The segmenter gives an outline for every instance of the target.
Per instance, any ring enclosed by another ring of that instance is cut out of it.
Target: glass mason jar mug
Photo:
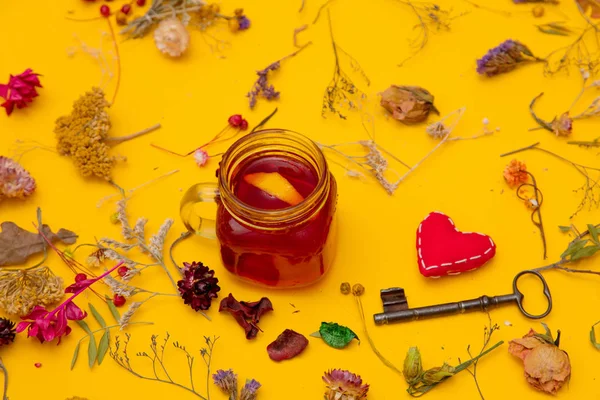
[[[265,286],[283,288],[304,286],[313,283],[326,273],[333,261],[335,250],[335,215],[337,199],[337,184],[327,165],[324,155],[314,142],[298,133],[280,129],[270,129],[255,132],[240,139],[232,145],[224,155],[217,173],[218,183],[199,183],[188,189],[181,202],[180,210],[182,219],[188,230],[202,236],[219,240],[223,265],[231,272],[244,280]],[[216,221],[200,217],[198,213],[198,204],[215,200],[218,205]]]

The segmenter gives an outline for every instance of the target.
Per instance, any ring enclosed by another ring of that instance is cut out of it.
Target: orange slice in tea
[[[293,206],[298,204],[304,200],[302,196],[289,181],[277,172],[258,172],[245,175],[244,180],[251,185],[252,185],[274,197]]]

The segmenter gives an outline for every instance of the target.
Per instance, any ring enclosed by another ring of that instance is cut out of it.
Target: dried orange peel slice
[[[264,172],[254,173],[245,175],[244,180],[251,185],[252,185],[274,197],[293,206],[298,204],[304,200],[303,196],[299,193],[289,181],[277,172],[272,172],[268,173]]]

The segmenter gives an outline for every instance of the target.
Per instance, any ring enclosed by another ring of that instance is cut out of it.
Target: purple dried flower
[[[261,384],[257,381],[253,379],[251,380],[247,380],[241,392],[240,400],[255,400],[257,397],[256,393],[257,391],[261,386]]]
[[[258,96],[262,94],[263,97],[268,100],[277,99],[279,98],[279,92],[275,90],[274,86],[268,83],[268,72],[278,70],[280,67],[280,61],[276,61],[268,66],[264,69],[257,72],[258,78],[254,84],[252,91],[247,94],[249,101],[250,108],[253,108],[255,106]]]
[[[214,384],[228,394],[229,394],[230,398],[234,400],[237,399],[237,375],[230,369],[226,371],[222,370],[217,370],[213,376]]]
[[[0,201],[4,198],[18,198],[22,199],[32,194],[36,188],[35,180],[31,176],[18,162],[6,157],[0,156]]]
[[[220,288],[218,285],[218,279],[214,277],[214,271],[203,265],[202,261],[189,263],[184,262],[183,274],[183,278],[177,282],[178,288],[184,303],[190,305],[190,307],[196,311],[209,309],[213,298],[217,298]]]
[[[519,63],[534,61],[543,61],[535,56],[523,43],[510,39],[491,49],[481,58],[477,60],[477,72],[482,75],[493,76],[511,71],[517,67]]]
[[[238,18],[239,28],[239,30],[247,30],[250,26],[251,23],[249,19],[244,15],[242,15],[242,16]]]

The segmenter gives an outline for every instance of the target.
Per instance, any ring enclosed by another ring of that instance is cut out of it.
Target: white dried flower
[[[145,236],[145,226],[148,221],[146,218],[140,217],[137,221],[133,231],[136,236],[143,240]]]
[[[189,44],[190,37],[183,23],[177,17],[171,17],[160,22],[154,33],[154,37],[157,48],[164,54],[166,54],[172,57],[179,57],[185,52]]]
[[[427,126],[426,131],[429,135],[437,139],[440,139],[448,135],[452,131],[441,121],[437,121]]]
[[[104,276],[104,281],[113,293],[119,295],[126,297],[129,297],[137,293],[138,293],[138,289],[132,286],[127,285],[122,283],[118,281],[110,275]]]
[[[149,249],[153,257],[158,261],[162,260],[162,256],[164,245],[165,238],[169,230],[173,224],[175,220],[169,218],[162,224],[158,232],[150,238],[149,245]]]
[[[197,149],[194,153],[193,155],[196,163],[199,167],[203,167],[206,163],[207,162],[209,157],[208,154],[205,150],[201,149]]]

